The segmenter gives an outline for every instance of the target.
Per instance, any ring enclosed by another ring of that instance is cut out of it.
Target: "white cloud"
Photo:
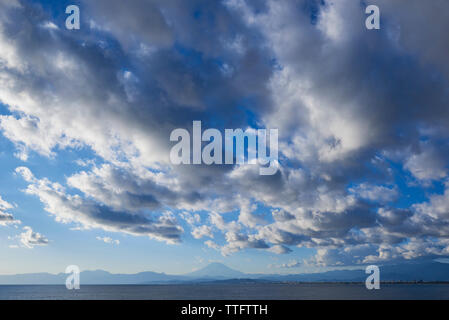
[[[2,199],[1,195],[0,198],[0,226],[15,225],[19,224],[22,222],[20,220],[16,220],[13,216],[12,214],[6,212],[7,210],[15,208],[14,207],[14,206],[6,201]]]
[[[39,233],[33,231],[31,227],[27,226],[26,226],[24,227],[23,228],[24,232],[19,235],[20,243],[25,247],[31,249],[35,247],[36,246],[46,246],[49,244],[49,240],[44,236]]]
[[[394,186],[390,186],[374,185],[363,183],[349,189],[350,192],[361,198],[382,203],[392,202],[398,198],[398,189]]]
[[[219,245],[214,242],[210,240],[208,240],[204,242],[207,247],[217,250],[219,250],[220,246],[219,248]]]
[[[145,236],[170,243],[178,242],[183,230],[177,223],[175,218],[168,213],[164,213],[156,217],[150,217],[142,212],[138,213],[131,213],[127,211],[118,211],[90,200],[84,199],[77,195],[71,195],[67,193],[63,186],[57,183],[53,183],[47,179],[40,179],[33,178],[25,191],[28,194],[37,196],[44,205],[46,211],[55,216],[55,220],[61,223],[74,223],[84,229],[90,229],[97,228],[112,232],[121,232],[138,236]],[[31,174],[29,170],[18,168],[19,173],[25,173],[25,178],[29,178]]]
[[[109,237],[101,237],[97,236],[96,239],[100,241],[102,241],[108,244],[120,245],[120,241],[119,240],[115,240]]]
[[[423,145],[423,150],[419,153],[410,155],[405,162],[404,168],[408,170],[419,180],[426,182],[433,180],[440,180],[447,177],[447,162],[444,155],[435,147]]]
[[[192,234],[195,239],[202,239],[200,238],[207,237],[212,238],[214,237],[211,226],[203,225],[202,226],[196,227],[193,229]]]
[[[269,251],[278,254],[286,254],[291,252],[292,250],[285,246],[281,245],[274,245],[267,250]]]
[[[277,267],[282,268],[289,268],[287,269],[293,268],[297,268],[301,266],[302,264],[302,263],[296,260],[292,260],[287,263],[282,264]]]
[[[14,206],[6,201],[2,199],[1,195],[0,197],[0,210],[5,210],[12,209]]]

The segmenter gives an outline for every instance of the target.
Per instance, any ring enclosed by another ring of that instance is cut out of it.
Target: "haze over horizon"
[[[364,269],[338,269],[333,271],[309,273],[289,274],[278,274],[274,273],[268,274],[258,273],[254,274],[244,273],[230,268],[223,264],[214,262],[196,271],[180,275],[173,275],[149,271],[131,274],[121,273],[116,274],[101,270],[87,270],[81,271],[79,278],[83,285],[140,285],[163,284],[167,285],[186,284],[194,285],[199,284],[251,284],[276,283],[280,284],[291,283],[341,283],[352,282],[363,283],[366,279],[366,273]],[[380,266],[381,282],[434,283],[449,283],[449,264],[435,261]],[[63,286],[68,276],[66,273],[51,274],[47,273],[30,273],[32,274],[0,275],[0,285],[56,285]]]

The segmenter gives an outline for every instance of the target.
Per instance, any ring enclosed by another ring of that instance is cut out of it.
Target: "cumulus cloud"
[[[21,222],[20,220],[16,220],[13,216],[12,214],[5,212],[8,210],[14,208],[14,206],[6,201],[2,199],[1,195],[0,197],[0,226],[13,225],[20,224]]]
[[[5,210],[12,209],[14,206],[6,201],[0,196],[0,210]]]
[[[217,244],[211,240],[208,240],[204,242],[207,247],[217,250],[219,250],[219,248],[220,248],[218,244]]]
[[[421,188],[444,184],[447,178],[449,129],[448,92],[449,70],[447,30],[448,1],[436,0],[429,4],[420,0],[402,1],[372,0],[381,7],[382,25],[378,32],[364,29],[365,7],[358,1],[260,1],[151,1],[129,3],[124,13],[121,1],[84,1],[83,26],[76,34],[61,28],[43,8],[31,2],[7,0],[0,3],[0,101],[7,106],[9,113],[0,115],[0,130],[16,147],[16,156],[25,162],[32,154],[55,159],[62,149],[89,149],[100,161],[85,158],[65,181],[52,181],[45,177],[36,178],[28,168],[22,166],[15,171],[29,184],[24,192],[38,197],[46,210],[59,222],[74,224],[83,229],[96,229],[147,237],[172,243],[181,241],[183,230],[177,219],[184,219],[194,238],[202,239],[222,232],[225,242],[208,240],[204,244],[227,255],[241,250],[259,249],[281,254],[290,252],[293,246],[316,248],[318,253],[307,263],[322,265],[345,265],[447,254],[449,198],[446,185],[442,195],[426,192],[428,199],[399,208],[393,207],[396,200],[406,197],[395,180],[398,174],[416,180]],[[174,166],[169,162],[170,132],[176,128],[190,128],[193,120],[201,120],[204,127],[227,128],[279,128],[279,170],[274,176],[259,176],[256,166]],[[0,207],[0,225],[13,217]]]
[[[114,232],[121,232],[139,236],[145,236],[170,243],[174,243],[178,241],[183,230],[177,223],[176,219],[169,213],[163,213],[156,217],[151,217],[143,212],[136,212],[119,211],[96,202],[92,200],[85,199],[76,194],[72,195],[67,193],[63,186],[57,183],[53,183],[47,179],[36,179],[27,168],[19,168],[15,171],[25,174],[24,178],[30,180],[30,183],[25,191],[28,194],[37,196],[44,205],[46,211],[55,216],[55,220],[62,223],[74,223],[85,229],[91,229],[96,228]]]
[[[35,247],[36,246],[46,246],[49,244],[49,240],[44,236],[38,232],[34,232],[31,227],[27,226],[23,227],[24,232],[19,235],[20,243],[25,247],[31,249]]]
[[[441,180],[447,176],[447,162],[445,158],[446,148],[440,149],[438,150],[436,146],[425,144],[421,144],[421,150],[416,153],[412,154],[404,163],[404,167],[411,172],[414,177],[419,180],[425,183],[434,180]]]
[[[195,239],[200,239],[204,237],[214,238],[211,227],[206,225],[201,225],[203,226],[196,227],[193,229],[192,234]]]
[[[380,202],[380,203],[391,202],[397,199],[398,195],[398,191],[396,187],[392,186],[383,186],[371,185],[364,183],[361,184],[349,189],[349,193],[350,192],[354,194],[363,199]]]
[[[7,213],[0,211],[0,225],[5,226],[5,225],[19,223],[17,220],[15,220],[12,214]]]
[[[292,250],[287,247],[283,245],[274,245],[267,250],[269,251],[278,254],[286,254],[291,252]]]

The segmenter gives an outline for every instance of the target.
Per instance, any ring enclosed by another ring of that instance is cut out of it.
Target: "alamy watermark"
[[[71,265],[66,268],[65,272],[66,274],[70,274],[66,279],[65,285],[68,290],[79,290],[80,288],[80,268],[76,265]]]
[[[66,7],[65,13],[69,15],[66,19],[65,25],[68,30],[80,30],[80,8],[76,5],[70,5]],[[365,10],[365,13],[370,15],[365,19],[365,25],[368,30],[374,30],[372,29],[379,30],[380,28],[380,10],[378,6],[374,5],[368,5]]]
[[[367,278],[365,282],[365,285],[368,290],[376,289],[380,289],[380,270],[378,266],[374,265],[371,265],[366,267],[365,272],[366,274],[370,274]]]
[[[380,28],[380,10],[378,6],[374,5],[370,5],[366,7],[365,12],[367,14],[371,14],[366,18],[365,23],[365,25],[368,30],[373,30],[371,29],[379,30]]]
[[[224,146],[224,157],[223,154],[223,140],[222,133],[216,129],[210,128],[202,132],[201,121],[193,121],[192,138],[188,130],[181,128],[173,130],[170,135],[170,141],[179,142],[173,146],[170,152],[170,159],[171,163],[176,165],[185,164],[204,164],[208,165],[215,164],[259,164],[259,175],[273,175],[279,170],[278,153],[278,129],[258,129],[249,128],[244,131],[241,129],[225,129]],[[267,133],[269,133],[269,148],[267,148]],[[209,142],[208,144],[203,147],[203,142]],[[247,161],[245,161],[245,154],[247,154]]]
[[[66,7],[66,14],[70,14],[69,15],[66,19],[66,28],[69,30],[79,30],[80,28],[80,10],[78,6],[76,5],[70,5]]]

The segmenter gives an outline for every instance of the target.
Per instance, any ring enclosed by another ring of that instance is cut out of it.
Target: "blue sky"
[[[294,273],[441,258],[449,256],[449,182],[447,172],[449,160],[449,85],[449,61],[446,54],[449,44],[444,31],[449,26],[444,14],[449,4],[438,0],[430,5],[420,1],[370,1],[381,9],[381,30],[366,30],[365,1],[304,0],[279,2],[270,0],[184,1],[141,1],[125,5],[120,0],[76,1],[10,0],[0,4],[0,255],[0,274],[35,272],[63,272],[67,265],[129,273],[148,270],[176,274],[186,273],[217,260],[246,273]],[[202,121],[203,128],[232,129],[276,128],[279,132],[279,171],[273,176],[260,176],[258,165],[173,165],[169,160],[171,131],[179,127],[191,131],[193,121]],[[65,7],[70,4],[78,4],[81,14],[81,30],[65,29]]]

